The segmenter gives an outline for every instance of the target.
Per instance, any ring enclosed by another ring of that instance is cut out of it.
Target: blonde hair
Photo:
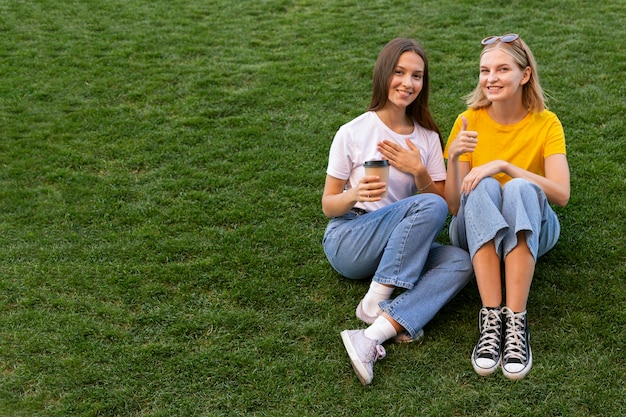
[[[511,56],[522,71],[529,66],[531,72],[529,81],[522,86],[522,100],[523,104],[529,111],[538,113],[547,109],[546,98],[540,84],[537,69],[537,63],[531,51],[525,42],[520,38],[510,42],[506,42],[498,41],[484,46],[479,57],[481,57],[486,53],[495,49],[499,49]],[[473,92],[464,97],[468,108],[477,109],[489,106],[491,103],[484,94],[479,83]]]

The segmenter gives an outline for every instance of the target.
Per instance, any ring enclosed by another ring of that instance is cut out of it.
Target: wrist
[[[414,177],[414,181],[418,192],[421,192],[433,185],[433,181],[429,174],[425,170],[425,172],[421,174]]]
[[[448,159],[448,162],[458,163],[459,159],[459,156],[460,158],[461,154],[456,154],[455,152],[449,151],[447,161]]]
[[[508,175],[512,175],[510,173],[510,169],[511,165],[510,163],[504,160],[500,160],[499,163],[500,163],[499,170],[499,171]]]
[[[427,183],[427,184],[420,188],[418,186],[418,192],[420,193],[424,191],[433,185],[433,181],[432,180]]]
[[[359,202],[359,192],[358,187],[356,187],[350,189],[351,194],[345,193],[349,195],[349,202],[352,208],[355,204]]]
[[[420,180],[420,178],[424,179],[429,177],[427,169],[423,166],[417,168],[412,172],[412,176],[413,176],[416,183]]]

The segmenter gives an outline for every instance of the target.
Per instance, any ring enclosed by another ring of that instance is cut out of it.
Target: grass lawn
[[[626,84],[625,1],[532,0],[512,2],[359,0],[106,0],[0,1],[0,129],[0,416],[621,416],[626,414]],[[567,207],[556,209],[563,227],[559,245],[539,262],[529,302],[534,367],[524,380],[513,383],[499,373],[487,379],[474,374],[469,357],[477,336],[476,316],[481,303],[474,283],[467,286],[427,327],[422,344],[388,345],[388,357],[376,364],[373,384],[363,387],[353,373],[339,337],[340,330],[361,327],[353,312],[369,283],[347,281],[332,270],[322,253],[321,240],[326,222],[320,204],[329,146],[338,127],[365,111],[370,100],[372,67],[383,44],[397,36],[417,37],[428,50],[431,66],[431,108],[446,138],[456,115],[466,108],[461,98],[475,86],[481,38],[509,32],[520,33],[534,51],[550,106],[565,126],[573,194]]]

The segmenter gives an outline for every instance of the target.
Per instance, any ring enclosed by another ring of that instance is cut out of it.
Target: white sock
[[[380,311],[378,303],[389,299],[395,288],[386,286],[374,281],[372,281],[369,289],[367,293],[364,297],[362,306],[365,313],[371,316],[376,316]]]
[[[364,330],[364,335],[370,339],[377,340],[380,345],[387,340],[397,335],[397,332],[392,324],[383,316],[379,316],[374,323]]]

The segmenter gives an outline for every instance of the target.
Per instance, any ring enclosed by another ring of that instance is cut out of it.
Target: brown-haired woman
[[[444,246],[434,242],[445,223],[448,211],[443,195],[446,173],[439,130],[428,109],[429,75],[426,53],[416,41],[402,38],[392,40],[381,50],[374,69],[372,100],[368,111],[341,127],[336,134],[331,146],[322,203],[323,212],[331,219],[326,229],[323,244],[328,260],[335,270],[349,279],[372,279],[369,290],[356,309],[356,317],[370,325],[367,329],[341,331],[342,339],[356,374],[364,385],[372,381],[374,363],[386,353],[381,344],[390,339],[398,341],[413,341],[424,335],[422,329],[447,302],[464,287],[471,277],[472,270],[467,251],[451,246]],[[365,175],[364,163],[371,160],[387,160],[390,166],[388,183],[376,175]],[[393,299],[392,294],[397,287],[401,293]]]

